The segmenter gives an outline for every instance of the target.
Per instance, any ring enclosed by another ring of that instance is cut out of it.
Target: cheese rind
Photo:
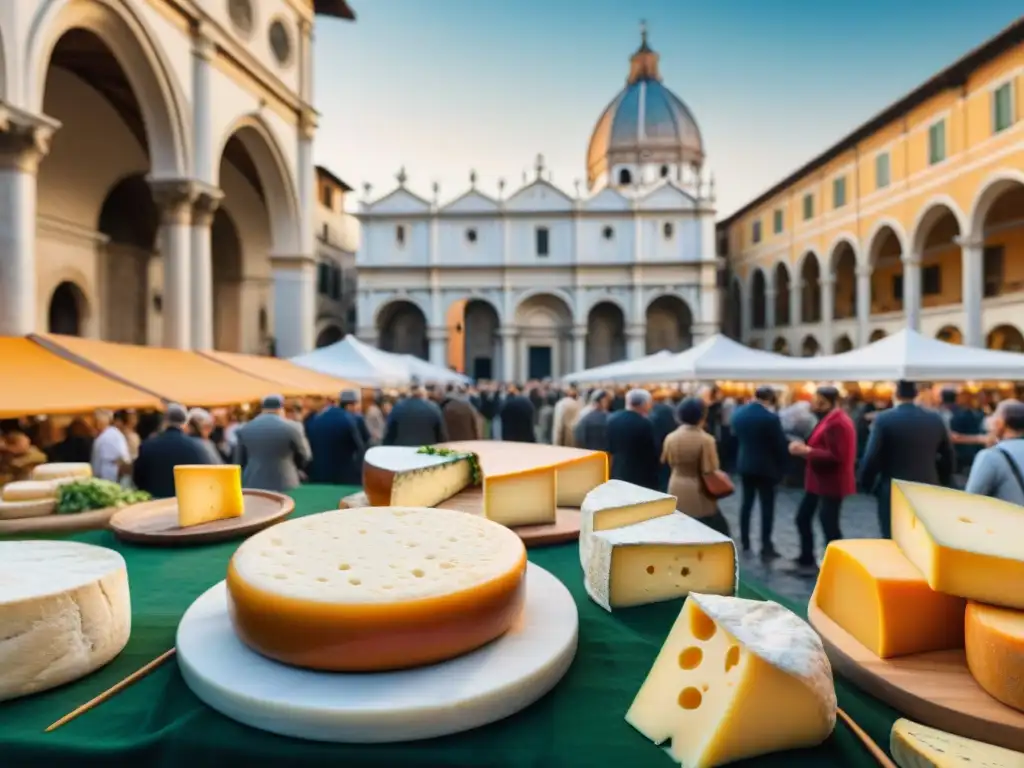
[[[56,481],[50,480],[26,480],[12,482],[3,486],[0,498],[4,501],[34,501],[55,498],[58,486]]]
[[[471,456],[467,454],[461,455],[440,455],[420,453],[418,448],[399,446],[374,446],[366,452],[363,465],[363,486],[369,502],[374,506],[433,506],[455,495],[470,485],[472,478]]]
[[[7,519],[20,519],[46,516],[52,514],[56,511],[56,498],[27,501],[0,501],[0,520]]]
[[[378,671],[414,667],[447,660],[480,647],[505,633],[521,613],[525,591],[526,551],[521,539],[509,529],[478,516],[452,510],[423,508],[370,507],[322,513],[281,523],[246,540],[231,559],[227,579],[230,615],[239,639],[259,653],[287,664],[328,671]]]
[[[906,556],[922,573],[933,590],[994,605],[1024,609],[1024,513],[1019,506],[1001,500],[930,485],[894,480],[891,488],[892,537]]]
[[[708,768],[777,751],[817,745],[826,739],[834,729],[837,706],[830,665],[817,633],[799,617],[776,603],[691,593],[626,716],[626,721],[658,745],[671,739],[670,756],[687,768]]]
[[[676,512],[677,504],[676,497],[619,480],[609,480],[591,490],[585,497],[581,505],[580,532],[580,549],[581,563],[586,567],[593,533],[634,524]]]
[[[65,478],[80,478],[87,479],[93,476],[91,464],[83,462],[69,462],[65,463],[44,463],[33,468],[31,475],[32,480],[51,480]]]
[[[954,735],[904,719],[898,719],[893,725],[890,738],[890,752],[899,768],[1024,768],[1024,754],[978,741]]]
[[[592,534],[587,561],[584,565],[584,585],[589,596],[607,611],[684,597],[692,591],[709,594],[733,595],[737,579],[737,559],[733,540],[682,513],[674,513],[624,527],[602,530]]]
[[[111,661],[126,645],[131,631],[131,611],[126,566],[121,555],[112,550],[72,541],[0,541],[0,702],[51,688],[79,679]]]
[[[178,465],[174,467],[175,491],[177,502],[179,527],[190,527],[224,519],[243,517],[245,504],[241,481],[241,467],[237,465]]]
[[[972,602],[967,605],[965,617],[965,645],[968,668],[977,683],[994,698],[1012,708],[1024,711],[1024,612]]]
[[[826,549],[816,586],[811,599],[827,616],[880,658],[890,658],[905,655],[964,647],[964,615],[966,600],[933,591],[921,573],[903,554],[892,539],[834,540]]]

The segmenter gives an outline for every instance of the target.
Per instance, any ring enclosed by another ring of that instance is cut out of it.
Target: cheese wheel
[[[965,617],[965,647],[968,667],[977,684],[994,698],[1010,707],[1024,712],[1024,612],[968,601]]]
[[[23,501],[0,501],[0,520],[11,519],[18,519],[47,516],[56,512],[56,498]]]
[[[81,678],[109,662],[123,650],[130,636],[131,612],[126,566],[121,554],[105,548],[75,542],[31,541],[0,542],[0,701],[38,692]]]
[[[527,558],[524,544],[514,532],[484,518],[452,510],[410,507],[372,507],[327,512],[278,524],[251,537],[238,548],[229,565],[227,583],[230,616],[238,637],[255,652],[293,666],[332,671],[379,671],[415,667],[448,660],[478,648],[505,633],[523,610]]]
[[[57,486],[55,481],[49,480],[27,480],[8,483],[2,490],[2,501],[34,501],[42,499],[51,499],[55,497]]]
[[[36,466],[32,471],[32,480],[51,480],[71,477],[80,478],[91,478],[93,475],[90,463],[78,462],[69,463],[46,463]]]

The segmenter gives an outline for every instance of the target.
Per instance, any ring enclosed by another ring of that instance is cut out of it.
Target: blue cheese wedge
[[[585,497],[581,506],[580,541],[581,563],[586,567],[593,533],[628,526],[675,513],[677,501],[676,497],[619,480],[610,480],[591,490]]]
[[[706,594],[734,595],[737,577],[737,560],[734,541],[695,519],[677,512],[630,525],[591,533],[584,569],[585,590],[597,604],[609,611],[616,609],[664,601],[687,596],[692,591]]]

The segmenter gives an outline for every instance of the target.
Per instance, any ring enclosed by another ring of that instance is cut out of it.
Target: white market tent
[[[998,380],[1024,381],[1024,354],[949,344],[908,329],[904,329],[864,347],[838,354],[807,358],[782,358],[784,362],[770,375],[773,380],[806,381],[895,381],[902,380],[937,382],[991,381]]]
[[[564,381],[572,383],[590,383],[606,381],[610,381],[609,377],[638,366],[643,367],[675,354],[667,350],[662,350],[656,353],[634,360],[623,360],[572,373],[562,377]]]
[[[464,376],[411,356],[386,352],[364,343],[348,334],[344,339],[330,345],[290,359],[292,363],[326,374],[353,381],[364,386],[381,387],[403,387],[409,385],[414,378],[432,384],[469,381]]]

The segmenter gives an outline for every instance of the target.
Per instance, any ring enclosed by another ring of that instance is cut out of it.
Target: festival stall
[[[405,387],[414,379],[433,384],[467,381],[466,377],[409,355],[401,355],[383,351],[362,342],[352,335],[347,335],[344,339],[336,343],[293,358],[291,363],[328,375],[354,381],[365,387]]]
[[[286,397],[309,395],[335,396],[343,389],[359,388],[352,382],[297,365],[287,360],[273,357],[209,350],[197,353],[248,375],[267,380],[278,387],[277,392]]]
[[[622,360],[575,372],[563,377],[564,381],[571,383],[598,383],[611,380],[616,375],[634,368],[640,368],[657,363],[673,355],[669,350],[662,350],[653,354],[634,360]]]
[[[469,384],[472,380],[468,377],[455,371],[439,366],[411,355],[400,355],[413,376],[423,382],[437,384]]]

